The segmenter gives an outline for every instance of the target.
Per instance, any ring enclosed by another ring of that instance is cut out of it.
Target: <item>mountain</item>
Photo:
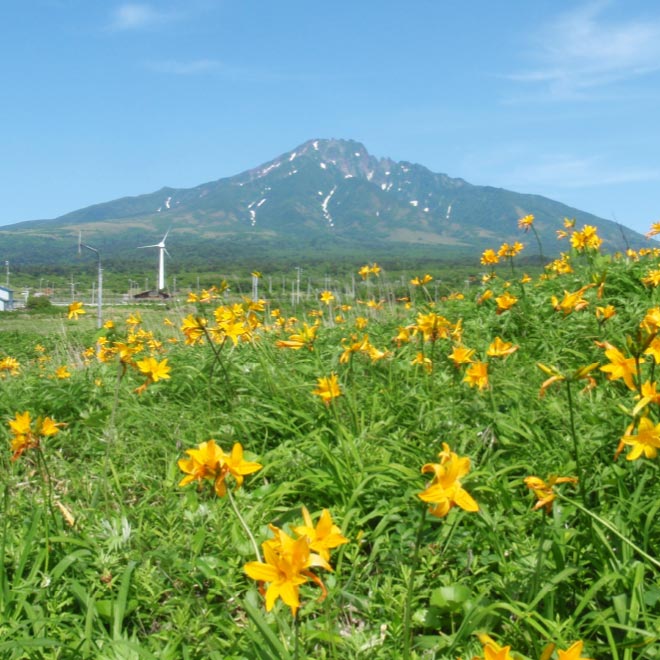
[[[392,255],[423,255],[427,257],[478,256],[485,247],[497,248],[501,242],[519,240],[527,243],[526,255],[538,253],[536,243],[518,229],[517,219],[532,213],[547,256],[567,247],[556,240],[555,232],[562,227],[564,217],[576,218],[578,224],[596,224],[606,249],[617,250],[649,244],[643,236],[612,222],[538,195],[521,194],[499,188],[473,185],[464,180],[432,172],[422,165],[372,156],[361,143],[350,140],[310,140],[271,161],[240,174],[187,189],[165,188],[148,194],[101,203],[53,219],[23,222],[0,229],[0,259],[10,259],[12,264],[41,265],[70,261],[81,230],[85,242],[101,249],[105,259],[132,264],[154,257],[134,248],[158,242],[169,228],[168,247],[177,261],[199,265],[258,256],[326,259],[334,255],[353,255],[371,259]]]

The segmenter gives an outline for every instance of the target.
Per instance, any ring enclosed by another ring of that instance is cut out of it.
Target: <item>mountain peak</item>
[[[123,198],[72,212],[55,220],[21,224],[15,233],[34,231],[63,237],[68,233],[75,237],[81,229],[107,251],[103,239],[117,246],[117,234],[124,230],[123,245],[156,242],[167,228],[172,226],[172,240],[197,252],[203,248],[211,253],[230,245],[274,245],[325,246],[349,246],[353,249],[412,250],[424,249],[434,254],[470,253],[520,238],[517,219],[534,213],[546,255],[559,250],[554,231],[562,227],[563,217],[575,217],[579,223],[595,224],[609,249],[622,249],[621,229],[612,223],[537,195],[525,195],[497,188],[472,185],[463,180],[436,173],[419,164],[372,156],[363,144],[355,140],[315,138],[270,161],[231,177],[212,181],[187,189],[165,188],[149,194]],[[643,238],[628,231],[630,246],[638,246]],[[5,227],[4,240],[13,227]]]

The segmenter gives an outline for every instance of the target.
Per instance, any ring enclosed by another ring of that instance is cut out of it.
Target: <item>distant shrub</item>
[[[26,302],[26,309],[33,312],[43,313],[54,312],[56,308],[47,296],[42,295],[38,296],[30,295]]]

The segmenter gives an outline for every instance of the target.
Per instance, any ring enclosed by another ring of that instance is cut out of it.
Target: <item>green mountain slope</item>
[[[136,247],[158,242],[169,228],[168,248],[177,262],[199,265],[266,255],[271,258],[288,254],[300,258],[326,258],[330,255],[356,255],[415,254],[442,257],[479,254],[485,247],[496,247],[502,242],[522,239],[516,220],[527,214],[534,213],[546,256],[560,249],[555,236],[565,217],[576,218],[578,224],[597,224],[606,249],[616,250],[648,244],[643,236],[614,223],[537,195],[528,195],[497,188],[472,185],[463,180],[435,173],[420,165],[371,156],[362,144],[349,140],[311,140],[273,160],[247,172],[187,189],[163,188],[155,192],[94,205],[50,220],[29,221],[0,229],[0,258],[9,259],[15,264],[33,265],[61,263],[71,259],[81,230],[85,241],[101,249],[105,258],[130,265],[153,257]],[[538,251],[534,241],[527,240],[527,255]]]

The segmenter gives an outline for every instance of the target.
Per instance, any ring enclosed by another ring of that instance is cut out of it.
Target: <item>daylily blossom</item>
[[[487,249],[482,253],[480,261],[482,265],[496,265],[499,261],[499,257],[493,249]]]
[[[310,552],[310,544],[307,536],[301,536],[295,540],[290,537],[281,529],[271,526],[275,534],[275,538],[262,544],[265,562],[255,561],[245,564],[244,571],[251,578],[269,584],[266,590],[266,610],[271,611],[278,597],[282,599],[285,604],[289,606],[294,618],[300,605],[299,587],[310,579],[322,588],[322,599],[326,592],[325,587],[321,581],[310,569],[318,567],[331,571],[331,567],[326,560],[318,554]]]
[[[581,655],[584,643],[581,641],[575,641],[566,651],[559,649],[557,650],[558,658],[560,660],[593,660],[593,659],[584,657]]]
[[[427,273],[423,277],[417,276],[410,280],[410,284],[417,286],[422,286],[432,281],[433,277]]]
[[[302,512],[305,525],[292,528],[296,535],[307,537],[311,549],[319,553],[322,558],[329,562],[330,555],[329,550],[349,542],[349,540],[342,535],[339,527],[333,523],[331,515],[328,509],[324,509],[315,527],[307,508],[303,506]]]
[[[14,376],[18,375],[20,372],[20,364],[18,360],[12,357],[6,357],[0,360],[0,377],[1,377],[8,373],[9,375]]]
[[[496,313],[500,314],[512,308],[518,301],[518,299],[507,291],[506,290],[503,294],[495,298],[497,304],[497,308]]]
[[[630,461],[638,459],[643,455],[647,458],[655,458],[660,448],[660,424],[654,425],[652,421],[647,417],[640,418],[637,430],[637,434],[632,435],[632,425],[628,427],[626,433],[621,439],[621,444],[633,446],[630,452],[626,455],[626,459]]]
[[[570,293],[568,291],[564,291],[564,298],[560,303],[555,296],[551,297],[553,307],[557,311],[562,311],[566,315],[574,311],[579,311],[588,306],[588,301],[583,298],[583,294],[589,289],[596,285],[592,283],[582,287],[577,291]]]
[[[556,475],[549,475],[547,482],[536,476],[529,476],[524,479],[525,484],[534,492],[538,500],[533,508],[536,510],[543,507],[548,514],[551,512],[553,503],[557,496],[554,490],[555,484],[566,483],[577,483],[578,479],[574,477],[559,477]]]
[[[452,361],[456,367],[459,367],[460,365],[472,362],[472,358],[476,351],[463,346],[454,346],[451,354],[448,356]]]
[[[477,361],[470,364],[466,371],[463,381],[468,383],[472,387],[478,387],[479,390],[485,390],[488,386],[488,363]]]
[[[231,474],[236,483],[236,489],[240,488],[246,475],[251,474],[261,469],[262,465],[258,463],[244,460],[243,455],[243,446],[239,443],[235,443],[230,454],[226,454],[216,443],[214,439],[200,443],[196,449],[190,449],[185,452],[190,458],[183,458],[178,461],[178,467],[187,475],[180,481],[179,486],[185,486],[195,481],[199,484],[206,480],[213,482],[216,494],[220,497],[226,495],[226,485],[225,480],[227,475]]]
[[[433,473],[433,480],[424,491],[418,494],[419,499],[432,505],[429,510],[430,514],[437,517],[445,517],[454,506],[458,506],[467,512],[475,512],[479,510],[477,502],[462,488],[460,479],[468,473],[470,468],[470,459],[466,457],[460,457],[452,451],[447,443],[443,443],[443,451],[439,452],[440,463],[425,464],[421,469],[422,473]]]
[[[16,413],[14,419],[9,421],[9,425],[12,436],[11,441],[11,448],[13,452],[12,460],[18,459],[25,450],[39,447],[41,438],[53,436],[59,432],[60,427],[66,424],[57,422],[50,417],[42,418],[38,417],[33,425],[29,410],[23,413]]]
[[[610,363],[600,367],[600,370],[609,374],[607,379],[612,380],[623,379],[627,387],[632,390],[636,389],[633,379],[637,374],[637,365],[634,357],[627,358],[616,348],[607,342],[598,345],[606,347],[605,354]],[[639,363],[644,363],[643,358],[639,358]]]
[[[646,233],[646,237],[649,238],[658,234],[660,234],[660,221],[652,223],[650,230]]]
[[[68,318],[71,319],[77,320],[80,315],[84,315],[86,312],[83,308],[83,302],[72,302],[68,308]]]
[[[313,350],[313,346],[316,339],[317,332],[319,327],[318,323],[310,326],[306,323],[303,324],[303,329],[296,333],[290,335],[288,340],[277,340],[274,345],[279,348],[289,348],[294,350],[298,350],[304,347]]]
[[[320,293],[320,301],[328,305],[334,300],[335,300],[335,296],[334,295],[331,291],[326,290]]]
[[[339,397],[342,393],[338,381],[337,375],[333,373],[328,377],[321,377],[317,379],[317,387],[312,393],[320,397],[326,406],[329,406],[331,401],[335,398]]]
[[[163,379],[169,379],[170,377],[169,373],[171,369],[167,364],[167,358],[159,362],[153,357],[149,357],[136,362],[136,364],[141,373],[147,375],[148,379],[153,382],[156,382]]]
[[[503,341],[498,335],[489,346],[486,354],[490,357],[507,357],[519,349],[519,346],[511,344],[513,343]]]

